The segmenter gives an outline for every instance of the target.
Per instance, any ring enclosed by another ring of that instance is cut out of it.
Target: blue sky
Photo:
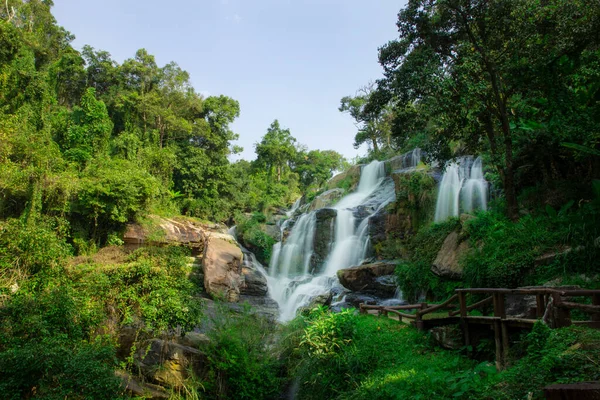
[[[337,111],[341,97],[355,93],[359,87],[381,76],[381,68],[377,61],[377,48],[397,37],[396,16],[405,1],[377,0],[197,0],[145,1],[121,0],[55,0],[53,12],[59,23],[76,36],[74,46],[79,49],[85,44],[109,52],[119,62],[134,56],[136,49],[145,48],[155,56],[159,65],[174,61],[190,73],[193,85],[201,93],[213,95],[224,94],[240,101],[241,115],[232,128],[241,136],[237,144],[244,147],[243,158],[254,159],[254,143],[259,141],[272,121],[277,118],[283,127],[289,128],[294,137],[310,149],[333,149],[350,158],[366,152],[365,148],[357,150],[352,147],[355,128],[350,117]]]

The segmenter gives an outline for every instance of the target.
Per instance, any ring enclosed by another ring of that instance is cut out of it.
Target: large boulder
[[[135,355],[135,364],[143,375],[152,382],[169,387],[176,388],[180,388],[184,386],[185,381],[189,376],[191,370],[196,376],[202,376],[206,373],[207,357],[201,351],[195,348],[164,340],[158,339],[152,339],[147,342],[140,345],[139,349]]]
[[[327,191],[323,193],[316,197],[310,204],[308,210],[311,211],[331,206],[345,195],[345,190],[340,188],[335,188]]]
[[[452,279],[460,279],[463,274],[463,269],[459,262],[460,258],[469,251],[470,247],[468,241],[462,240],[458,232],[454,231],[449,234],[444,241],[432,265],[431,270],[435,275],[445,278]]]
[[[313,254],[310,261],[311,268],[314,274],[322,271],[326,259],[331,249],[334,238],[335,220],[337,213],[336,209],[326,208],[316,210],[316,224],[315,233],[313,241]]]
[[[352,291],[371,294],[383,298],[394,296],[397,287],[395,282],[394,273],[397,264],[393,262],[379,262],[377,263],[369,264],[338,270],[337,275],[340,282],[344,287]]]
[[[185,218],[175,219],[166,218],[155,216],[149,216],[150,223],[143,226],[137,223],[127,224],[123,239],[126,247],[131,249],[140,247],[147,244],[158,244],[181,245],[189,247],[197,253],[202,251],[208,237],[228,237],[227,229],[224,225],[208,223],[203,223],[197,220]]]
[[[217,237],[211,237],[207,242],[202,262],[204,277],[204,286],[209,295],[215,298],[222,299],[231,302],[235,302],[239,301],[240,289],[243,281],[242,276],[242,263],[243,255],[241,250],[238,245],[234,242],[232,237],[228,240]]]

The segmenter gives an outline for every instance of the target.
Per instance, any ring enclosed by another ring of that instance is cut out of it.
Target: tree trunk
[[[377,143],[377,139],[376,136],[372,136],[371,138],[373,145],[374,152],[378,152],[379,150]]]

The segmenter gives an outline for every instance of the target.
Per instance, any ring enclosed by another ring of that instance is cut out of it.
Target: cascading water
[[[270,267],[270,277],[273,281],[271,294],[280,306],[280,320],[286,321],[294,317],[297,310],[319,295],[328,295],[329,291],[337,281],[336,272],[340,269],[358,265],[364,259],[368,246],[368,218],[382,207],[395,199],[393,183],[383,184],[385,177],[385,163],[376,161],[363,167],[357,191],[342,198],[333,208],[338,212],[335,220],[334,239],[322,273],[316,276],[308,275],[312,255],[316,224],[315,212],[304,214],[296,221],[285,244],[278,243],[274,246]],[[354,215],[358,207],[364,207],[366,211],[360,218]]]
[[[435,217],[435,222],[441,222],[451,217],[455,217],[459,216],[460,212],[470,212],[477,209],[486,210],[487,206],[488,183],[483,176],[483,168],[482,161],[479,157],[473,161],[472,157],[464,157],[447,165],[440,184],[436,206]]]

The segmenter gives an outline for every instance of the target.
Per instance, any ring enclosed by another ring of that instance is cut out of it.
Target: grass
[[[435,345],[430,336],[410,327],[387,318],[378,318],[368,315],[357,315],[350,311],[331,315],[322,308],[316,308],[305,315],[298,317],[285,328],[282,355],[287,361],[288,375],[298,383],[297,396],[298,400],[313,399],[391,400],[396,399],[498,399],[543,398],[542,387],[555,383],[568,383],[600,379],[600,371],[597,366],[600,361],[600,331],[574,327],[551,330],[540,322],[532,332],[522,337],[520,346],[523,350],[519,359],[513,359],[510,368],[498,374],[492,361],[475,361],[464,356],[462,352],[443,350]]]

